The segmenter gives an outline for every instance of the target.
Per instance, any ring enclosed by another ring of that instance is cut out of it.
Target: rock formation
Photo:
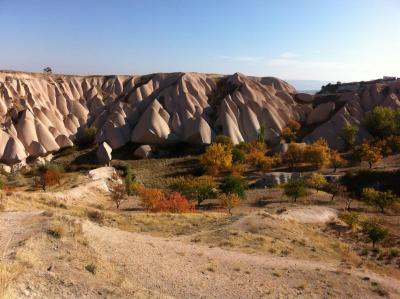
[[[96,143],[101,144],[105,141],[113,150],[131,142],[141,144],[160,145],[181,142],[196,144],[209,144],[217,134],[228,135],[234,143],[254,140],[261,126],[265,127],[265,138],[271,146],[279,144],[281,131],[290,119],[296,119],[306,126],[312,126],[311,133],[304,137],[305,141],[313,141],[320,137],[326,138],[330,145],[337,148],[343,146],[338,135],[345,122],[359,125],[365,113],[377,105],[400,107],[400,81],[368,82],[339,86],[329,85],[315,96],[297,93],[295,89],[284,81],[270,77],[256,78],[237,73],[233,75],[217,75],[193,73],[161,73],[142,76],[73,76],[2,71],[0,75],[0,161],[10,165],[23,161],[28,157],[43,157],[60,149],[73,145],[76,134],[80,128],[92,126],[97,127]],[[359,138],[369,135],[361,128]]]

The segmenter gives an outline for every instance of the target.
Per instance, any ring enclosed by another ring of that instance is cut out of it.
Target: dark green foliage
[[[375,137],[380,137],[378,138],[386,137],[392,135],[398,135],[400,132],[400,109],[396,110],[387,107],[377,106],[371,111],[367,113],[364,120],[364,124],[368,131]]]
[[[126,192],[129,196],[134,194],[135,178],[134,174],[133,173],[129,164],[127,164],[126,168],[126,172],[124,180],[125,184]]]
[[[265,142],[265,125],[262,124],[259,129],[257,133],[257,142],[262,143],[264,144]]]
[[[365,170],[357,172],[350,172],[345,175],[341,180],[342,184],[346,186],[348,191],[352,196],[357,197],[361,197],[362,191],[365,188],[373,188],[377,190],[383,191],[392,190],[392,192],[398,196],[400,196],[400,170],[396,171],[378,171]]]
[[[232,150],[232,155],[233,163],[243,163],[245,161],[246,155],[244,151],[237,147],[234,147]]]
[[[353,147],[355,143],[355,139],[358,129],[355,127],[347,123],[346,123],[342,129],[342,138],[344,141],[348,149]]]
[[[235,176],[231,175],[223,178],[220,185],[220,188],[223,193],[234,193],[238,195],[242,200],[245,196],[245,191],[248,187],[247,181],[243,178],[239,176]]]
[[[200,177],[180,177],[175,180],[169,187],[172,191],[178,192],[190,200],[196,200],[199,206],[205,199],[215,198],[216,194],[216,184],[214,180],[210,177],[206,176]]]
[[[289,197],[294,198],[292,199],[296,202],[298,198],[303,197],[308,195],[308,192],[306,186],[306,181],[303,179],[290,179],[289,182],[284,185],[284,194]]]
[[[215,143],[223,144],[229,146],[233,146],[232,142],[230,138],[230,137],[223,135],[217,135],[215,139]]]
[[[372,244],[375,249],[376,242],[377,243],[384,240],[387,236],[388,235],[388,231],[383,227],[374,219],[369,219],[362,222],[362,229],[363,233],[367,236],[372,243]]]
[[[94,143],[96,134],[97,134],[97,128],[95,127],[83,127],[79,129],[77,134],[75,143],[79,146],[82,147],[86,147],[91,145]]]

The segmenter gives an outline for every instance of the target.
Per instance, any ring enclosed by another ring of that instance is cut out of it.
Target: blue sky
[[[248,75],[275,76],[285,79],[324,80],[340,81],[365,80],[388,75],[400,76],[400,0],[339,0],[335,1],[309,0],[276,1],[258,0],[149,0],[145,1],[57,0],[0,0],[0,24],[1,32],[0,55],[0,69],[13,69],[29,71],[40,71],[46,66],[51,66],[56,73],[89,74],[144,74],[154,72],[190,71],[218,73],[233,73],[238,71]]]

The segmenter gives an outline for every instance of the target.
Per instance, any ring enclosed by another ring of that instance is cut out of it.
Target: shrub
[[[235,207],[239,205],[240,201],[240,197],[236,194],[228,193],[230,194],[223,193],[218,196],[219,205],[228,210],[229,214],[231,214],[232,216],[231,210]]]
[[[4,186],[3,180],[1,178],[0,180],[0,190],[2,190]]]
[[[257,148],[251,148],[249,152],[246,157],[246,159],[250,165],[259,169],[265,171],[269,170],[272,166],[273,164],[273,160],[271,157],[265,156],[264,152]]]
[[[398,122],[399,122],[400,118],[400,110],[395,110],[387,107],[377,106],[373,110],[366,113],[364,120],[364,124],[368,131],[375,137],[386,137],[392,135],[398,134],[400,126]]]
[[[103,223],[104,217],[104,213],[100,211],[94,210],[88,210],[86,213],[89,220],[93,221],[94,222],[101,223],[99,224]]]
[[[60,184],[61,176],[61,172],[59,169],[55,168],[50,168],[41,173],[40,180],[41,185],[43,190],[45,191],[47,187]]]
[[[124,181],[127,195],[134,195],[137,190],[137,184],[135,181],[135,177],[133,173],[132,174],[131,166],[128,164],[126,167],[126,171]]]
[[[364,141],[363,143],[355,147],[352,154],[353,160],[357,162],[361,162],[365,161],[369,164],[369,168],[372,168],[372,165],[382,159],[381,150],[378,148],[373,147],[368,144],[368,143]]]
[[[232,149],[233,145],[232,142],[230,138],[230,137],[223,135],[217,135],[215,139],[215,142],[213,143],[220,144],[231,147]]]
[[[263,124],[261,124],[260,127],[257,132],[257,139],[256,139],[258,143],[265,144],[265,125]]]
[[[355,143],[355,139],[358,129],[348,123],[346,123],[342,129],[342,138],[344,141],[348,149],[353,147]]]
[[[307,182],[310,187],[316,189],[318,193],[318,191],[323,189],[327,184],[327,182],[325,178],[322,174],[318,173],[313,173]]]
[[[154,212],[162,212],[179,213],[183,213],[190,212],[194,211],[194,206],[190,204],[188,200],[184,196],[177,192],[173,192],[167,196],[163,196],[162,198],[157,201],[153,209]]]
[[[287,126],[282,129],[281,137],[282,135],[282,137],[287,143],[295,141],[297,137],[297,135],[301,127],[300,123],[299,123],[296,121],[291,119],[290,121],[289,119]]]
[[[234,147],[232,150],[232,159],[233,163],[243,163],[245,160],[245,152],[239,148],[238,147]]]
[[[330,161],[331,165],[334,169],[334,172],[336,172],[338,167],[339,168],[342,167],[344,165],[344,161],[341,157],[341,156],[337,150],[331,150],[330,153]]]
[[[94,143],[97,132],[97,128],[95,127],[84,127],[79,129],[75,143],[79,146],[84,147],[92,145]]]
[[[212,177],[204,176],[198,178],[188,177],[180,177],[175,180],[176,181],[169,186],[172,190],[180,193],[186,197],[191,200],[196,200],[199,206],[206,199],[212,198],[215,196],[217,185]]]
[[[305,179],[290,179],[284,186],[284,194],[289,197],[293,199],[295,203],[296,202],[298,198],[303,197],[308,195],[307,189],[306,188],[306,184],[304,180]]]
[[[122,184],[121,184],[115,183],[117,184],[113,184],[110,188],[110,197],[112,201],[116,204],[117,209],[119,209],[121,202],[127,199],[126,196],[127,195],[126,191],[126,187]]]
[[[288,150],[284,153],[283,153],[281,158],[283,163],[287,165],[288,165],[289,169],[293,169],[297,164],[302,162],[304,157],[304,153],[305,145],[292,142],[288,144]]]
[[[149,211],[154,210],[158,202],[164,198],[164,195],[162,191],[158,189],[153,188],[149,188],[141,187],[138,189],[138,193],[141,203],[142,207]]]
[[[236,194],[241,198],[245,198],[245,191],[248,187],[248,185],[245,179],[239,176],[234,176],[230,175],[223,178],[220,185],[220,188],[223,193],[227,193]]]
[[[346,211],[340,215],[340,219],[346,223],[351,229],[354,229],[356,227],[359,222],[359,217],[358,213],[354,212],[352,212]]]
[[[324,190],[325,188],[325,191],[331,194],[331,201],[333,201],[336,196],[342,196],[346,195],[347,188],[343,185],[338,182],[331,182],[327,184],[326,183]]]
[[[388,235],[388,231],[377,222],[377,220],[373,219],[368,219],[362,222],[362,229],[363,233],[367,236],[372,243],[374,249],[377,243],[384,240],[387,236]]]
[[[230,170],[231,171],[231,175],[235,176],[239,176],[243,174],[246,170],[247,168],[245,164],[236,164],[232,165],[232,166]]]
[[[97,266],[93,263],[91,263],[87,265],[86,264],[85,268],[87,271],[94,275],[95,275],[97,271]]]
[[[329,160],[329,148],[325,140],[323,139],[319,139],[312,144],[306,146],[304,150],[304,162],[312,164],[317,169],[319,169],[328,164]]]
[[[384,213],[385,209],[386,208],[392,206],[395,202],[399,201],[399,198],[389,190],[390,191],[378,191],[373,188],[365,188],[362,192],[362,197],[366,202],[379,208],[382,213]]]
[[[200,160],[201,164],[206,168],[209,173],[211,172],[214,175],[220,171],[220,170],[229,168],[232,164],[232,152],[231,147],[220,143],[216,143],[210,145],[206,150],[206,151],[202,156]]]

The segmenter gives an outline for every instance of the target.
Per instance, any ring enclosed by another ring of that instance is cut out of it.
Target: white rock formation
[[[290,119],[296,119],[304,125],[316,126],[304,140],[312,141],[320,137],[326,138],[330,145],[337,148],[343,146],[337,135],[345,122],[359,125],[365,112],[378,105],[396,108],[400,106],[400,80],[386,83],[367,82],[342,86],[330,85],[314,96],[299,93],[284,81],[270,77],[259,78],[246,76],[239,73],[225,76],[194,73],[162,73],[143,76],[69,76],[0,71],[0,162],[10,165],[23,161],[29,156],[37,158],[73,145],[75,134],[81,126],[93,126],[97,128],[96,143],[106,142],[113,150],[131,142],[154,145],[181,142],[197,144],[209,144],[217,134],[226,134],[235,143],[254,140],[261,126],[265,127],[265,139],[272,145],[279,144],[280,132]],[[360,136],[368,135],[361,127]]]

